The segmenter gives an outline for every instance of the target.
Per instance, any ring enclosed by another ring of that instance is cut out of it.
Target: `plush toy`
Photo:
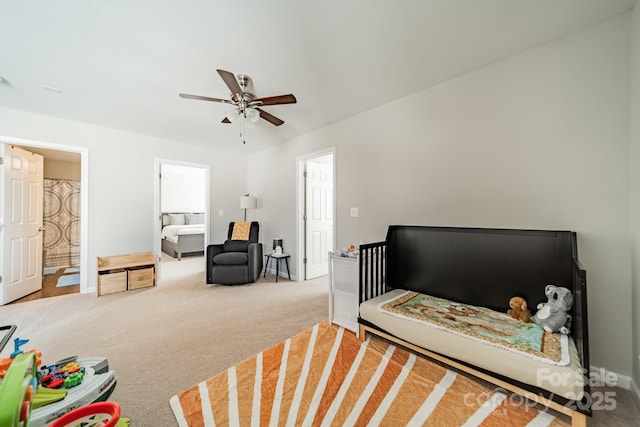
[[[573,303],[573,298],[570,290],[566,288],[552,285],[545,286],[545,294],[548,299],[547,303],[541,303],[537,305],[538,310],[531,320],[548,332],[559,332],[563,334],[569,334],[569,330],[571,322],[571,316],[567,313],[570,309]]]
[[[528,308],[526,301],[521,297],[515,297],[511,298],[509,302],[510,309],[506,312],[513,318],[519,320],[523,322],[531,322],[531,314]]]

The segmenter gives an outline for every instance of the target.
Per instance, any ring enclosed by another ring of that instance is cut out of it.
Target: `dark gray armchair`
[[[255,282],[262,270],[263,266],[263,253],[262,244],[258,243],[259,227],[258,222],[253,221],[250,226],[249,238],[247,241],[243,240],[231,240],[235,222],[229,223],[228,239],[222,244],[212,244],[207,247],[206,266],[206,284],[237,285]]]

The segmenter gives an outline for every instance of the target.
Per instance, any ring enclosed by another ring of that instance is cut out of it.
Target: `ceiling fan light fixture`
[[[252,108],[248,108],[246,111],[246,116],[248,120],[252,123],[257,123],[260,118],[260,114],[259,113],[256,109]]]
[[[240,113],[237,109],[235,109],[227,112],[226,116],[229,121],[232,122],[233,122],[239,117]]]

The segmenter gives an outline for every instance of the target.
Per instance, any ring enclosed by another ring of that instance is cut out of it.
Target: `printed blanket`
[[[569,364],[568,338],[564,335],[556,333],[548,333],[534,323],[527,323],[514,319],[510,315],[486,308],[451,301],[414,292],[408,292],[398,297],[379,305],[379,309],[395,315],[473,339],[487,344],[504,348],[549,364],[561,366]]]

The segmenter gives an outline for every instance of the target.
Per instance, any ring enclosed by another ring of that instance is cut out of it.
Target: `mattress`
[[[570,362],[564,366],[553,365],[476,340],[427,325],[401,318],[379,308],[380,304],[388,302],[404,294],[405,290],[397,289],[360,304],[360,317],[382,329],[403,340],[437,353],[458,360],[529,385],[536,386],[571,400],[578,400],[583,396],[585,379],[575,344],[570,336],[568,342]]]
[[[192,224],[188,225],[168,225],[162,228],[161,239],[166,239],[175,243],[179,242],[178,241],[178,236],[183,235],[204,234],[205,230],[203,224]]]

